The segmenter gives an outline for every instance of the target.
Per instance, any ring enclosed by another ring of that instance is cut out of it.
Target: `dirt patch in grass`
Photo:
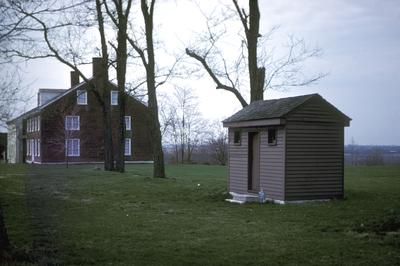
[[[400,212],[391,211],[389,214],[373,219],[364,221],[355,225],[352,230],[356,235],[356,237],[361,238],[369,239],[371,241],[378,241],[382,245],[387,245],[395,247],[400,249]]]
[[[389,214],[373,220],[369,220],[356,224],[352,230],[358,233],[368,233],[385,234],[391,232],[396,232],[400,230],[400,212],[395,213],[393,212]]]

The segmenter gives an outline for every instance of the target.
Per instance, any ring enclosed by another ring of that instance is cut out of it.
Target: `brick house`
[[[94,89],[86,82],[79,82],[79,75],[75,72],[71,72],[71,88],[66,90],[46,89],[40,89],[38,93],[38,106],[14,119],[8,122],[8,162],[13,163],[62,163],[67,161],[73,163],[100,162],[104,161],[104,128],[102,108],[94,91],[99,89],[101,85],[98,81],[100,65],[100,58],[93,58],[93,76],[89,81],[96,85]],[[149,118],[147,108],[143,103],[131,96],[127,95],[125,113],[125,161],[130,162],[152,162],[151,142],[149,135]],[[109,81],[110,91],[110,101],[112,112],[112,124],[114,140],[117,135],[118,115],[119,111],[117,86]],[[114,141],[114,149],[116,149],[116,141]]]

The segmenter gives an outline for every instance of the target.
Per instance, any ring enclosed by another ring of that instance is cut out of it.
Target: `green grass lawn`
[[[97,171],[94,166],[72,166],[67,169],[63,166],[34,166],[20,165],[14,166],[0,165],[0,198],[10,239],[16,250],[25,251],[35,259],[37,264],[56,263],[68,265],[380,265],[400,265],[400,234],[398,230],[400,221],[400,167],[361,167],[347,168],[345,172],[345,189],[346,199],[320,203],[310,203],[299,205],[249,204],[239,205],[226,202],[226,167],[197,165],[167,166],[168,179],[151,179],[151,165],[129,165],[125,174]]]

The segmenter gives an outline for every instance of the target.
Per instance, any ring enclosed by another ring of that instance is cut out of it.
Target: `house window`
[[[236,145],[240,145],[241,143],[241,132],[239,131],[234,131],[234,144]]]
[[[65,150],[66,156],[71,157],[81,156],[80,155],[80,139],[66,139],[65,144]]]
[[[274,128],[270,129],[268,129],[268,144],[271,145],[275,145],[277,144],[276,137],[276,129]]]
[[[27,121],[27,132],[30,132],[31,127],[30,129],[31,123],[29,122],[31,122],[29,118]]]
[[[40,116],[37,117],[38,121],[38,126],[37,130],[40,131]]]
[[[38,139],[37,142],[37,156],[40,156],[40,139]]]
[[[124,151],[125,150],[124,152],[125,156],[130,156],[131,154],[131,139],[129,138],[125,138],[125,144],[124,149],[125,147]]]
[[[118,91],[113,91],[115,90],[111,91],[111,105],[118,105]]]
[[[85,90],[77,90],[77,104],[80,105],[87,105],[87,91]]]
[[[37,140],[35,139],[33,139],[33,156],[37,156]]]
[[[65,119],[65,129],[68,130],[80,130],[80,117],[78,116],[66,116]]]
[[[125,129],[128,130],[126,131],[131,130],[131,116],[125,116]]]
[[[30,153],[30,139],[27,139],[26,144],[27,148],[26,146],[27,150],[26,148],[27,152],[26,150],[26,155],[28,155],[29,157]]]

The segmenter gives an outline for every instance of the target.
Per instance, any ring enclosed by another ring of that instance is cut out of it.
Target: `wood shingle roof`
[[[311,99],[318,99],[322,101],[334,112],[341,116],[344,121],[348,121],[351,119],[341,112],[328,102],[322,98],[319,94],[310,94],[306,95],[276,99],[256,101],[245,107],[241,110],[236,113],[223,121],[223,123],[229,123],[249,121],[269,119],[284,118],[291,112]]]

